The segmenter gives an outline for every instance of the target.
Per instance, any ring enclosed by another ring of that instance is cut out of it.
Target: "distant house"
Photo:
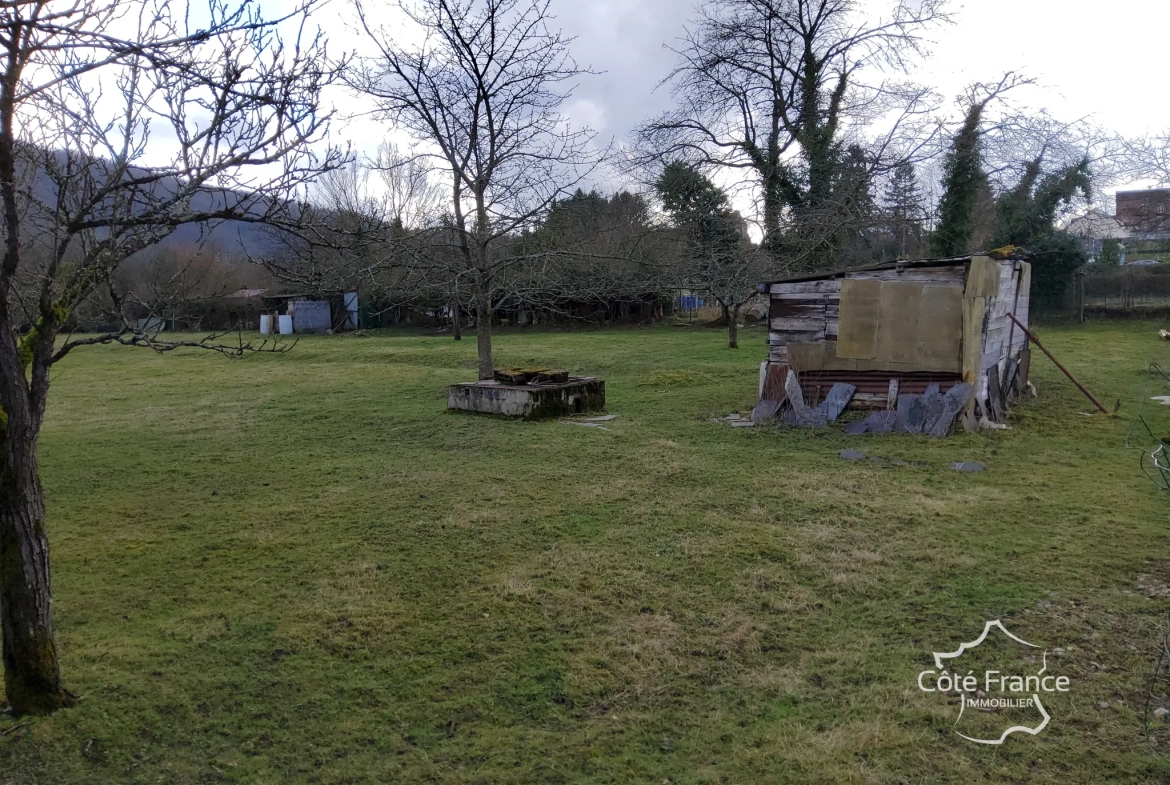
[[[1148,189],[1132,191],[1120,191],[1116,193],[1116,215],[1112,216],[1103,211],[1094,209],[1068,222],[1064,228],[1068,233],[1080,239],[1087,254],[1093,259],[1100,259],[1106,242],[1117,241],[1118,261],[1124,263],[1134,260],[1155,260],[1170,263],[1170,189]]]
[[[1116,196],[1116,220],[1134,236],[1138,236],[1148,239],[1170,239],[1170,189],[1147,189],[1135,191],[1117,191]]]

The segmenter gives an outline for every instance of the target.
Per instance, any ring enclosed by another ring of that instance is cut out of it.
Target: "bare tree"
[[[417,232],[427,261],[422,267],[424,274],[412,276],[416,292],[422,286],[424,296],[434,299],[436,288],[443,291],[448,302],[454,341],[462,341],[462,305],[459,284],[463,265],[449,243],[440,242],[450,234],[445,228],[451,224],[449,205],[445,213],[445,192],[435,181],[425,158],[405,154],[392,142],[386,141],[379,147],[374,165],[380,175],[385,188],[388,216],[398,237]]]
[[[65,334],[78,307],[104,297],[117,308],[126,293],[118,290],[117,269],[127,257],[162,240],[181,224],[231,219],[255,224],[287,216],[287,200],[307,178],[336,161],[335,153],[318,160],[308,148],[322,136],[328,118],[318,108],[319,91],[335,77],[321,40],[305,32],[311,0],[279,20],[265,21],[248,2],[234,6],[218,0],[199,10],[166,0],[67,2],[18,0],[0,5],[0,204],[5,245],[0,270],[0,405],[3,409],[0,460],[0,619],[7,700],[15,713],[46,714],[74,700],[62,684],[53,633],[45,501],[38,473],[37,447],[53,366],[78,346],[103,343],[149,346],[162,351],[189,344],[236,355],[251,347],[204,341],[163,341],[130,325],[104,334],[82,337]],[[294,46],[286,48],[278,30],[290,29],[298,36]]]
[[[924,30],[945,18],[942,0],[898,4],[891,18],[871,22],[861,19],[858,0],[708,0],[676,51],[681,62],[667,80],[678,103],[677,108],[643,126],[638,135],[646,157],[660,161],[688,160],[705,168],[740,170],[749,174],[762,204],[765,243],[775,249],[788,223],[805,232],[799,243],[806,248],[823,245],[836,229],[845,200],[836,191],[836,178],[846,146],[864,144],[873,177],[900,162],[926,154],[932,134],[928,117],[936,102],[930,90],[890,79],[888,74],[903,69],[908,59],[922,52]],[[886,130],[868,139],[866,130],[880,117]],[[826,259],[805,260],[807,266],[819,266]]]
[[[574,129],[561,111],[574,80],[587,71],[578,67],[567,51],[570,39],[549,29],[548,0],[421,0],[398,4],[421,42],[413,46],[398,44],[389,32],[372,24],[363,1],[354,1],[363,28],[380,53],[376,57],[360,61],[347,78],[352,87],[375,102],[376,115],[411,132],[419,146],[414,153],[429,160],[448,177],[451,224],[462,272],[473,291],[476,314],[479,378],[493,377],[491,322],[499,274],[523,260],[508,251],[510,236],[534,223],[560,197],[572,191],[601,159],[590,147],[594,135],[587,129]]]
[[[387,219],[405,229],[422,229],[437,224],[443,213],[445,193],[434,180],[430,167],[421,158],[404,154],[394,143],[386,141],[379,146],[373,166],[379,174],[385,189]]]
[[[1160,188],[1170,184],[1170,130],[1156,134],[1148,135],[1125,141],[1123,148],[1123,157],[1125,171],[1132,179],[1154,181]]]

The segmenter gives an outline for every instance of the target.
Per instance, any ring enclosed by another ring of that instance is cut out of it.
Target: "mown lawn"
[[[749,331],[733,353],[718,330],[673,328],[505,333],[497,338],[499,365],[545,363],[605,377],[613,420],[607,430],[445,413],[444,386],[474,376],[474,341],[397,333],[302,340],[291,354],[231,360],[195,352],[160,356],[112,347],[78,351],[58,368],[41,453],[50,509],[58,638],[68,684],[83,698],[76,709],[31,722],[0,718],[0,781],[8,783],[708,783],[1163,782],[1170,768],[1149,752],[1141,724],[1143,693],[1169,603],[1168,496],[1138,472],[1139,412],[1160,432],[1170,432],[1170,411],[1147,400],[1167,387],[1143,374],[1151,360],[1170,367],[1170,348],[1152,322],[1041,329],[1041,336],[1119,416],[1081,416],[1092,406],[1038,353],[1032,367],[1041,398],[1015,411],[1012,431],[941,439],[733,428],[710,419],[753,404],[764,335]],[[934,650],[970,639],[994,617],[1062,655],[1055,661],[1073,689],[1050,704],[1053,722],[1039,737],[1013,736],[1001,747],[978,747],[954,736],[955,706],[919,693],[914,680]],[[845,462],[837,454],[844,446],[931,466]],[[984,461],[986,472],[962,475],[945,467],[952,460]]]

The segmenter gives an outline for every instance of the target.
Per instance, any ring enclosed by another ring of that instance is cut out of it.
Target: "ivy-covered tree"
[[[1044,160],[1041,155],[1026,164],[1023,176],[1015,187],[1000,196],[996,205],[996,227],[992,243],[997,246],[1012,245],[1025,247],[1033,256],[1032,297],[1040,309],[1058,307],[1074,272],[1088,260],[1080,241],[1057,228],[1057,223],[1065,209],[1079,196],[1089,199],[1092,194],[1090,162],[1086,159],[1044,174]]]
[[[933,252],[941,256],[960,256],[979,249],[973,246],[989,242],[991,226],[994,222],[994,199],[985,161],[985,130],[983,126],[988,105],[1009,91],[1021,86],[1031,84],[1030,80],[1008,71],[994,86],[977,83],[969,87],[964,100],[966,107],[964,118],[954,135],[943,162],[943,193],[939,208],[939,220],[932,238]],[[1011,151],[1015,147],[1008,143],[1007,148]]]
[[[970,251],[970,245],[975,232],[976,214],[981,195],[989,188],[989,181],[983,165],[981,150],[982,142],[980,128],[987,100],[971,103],[962,124],[954,137],[944,160],[943,175],[943,197],[940,204],[939,221],[932,238],[933,250],[938,256],[958,256]]]
[[[947,18],[945,0],[922,0],[898,3],[889,17],[872,18],[859,0],[705,0],[676,50],[679,63],[667,80],[675,99],[675,108],[645,124],[637,134],[652,166],[681,157],[706,167],[741,172],[758,189],[765,246],[775,258],[805,269],[828,269],[841,263],[832,241],[839,239],[839,225],[850,223],[838,199],[839,172],[851,139],[867,138],[871,163],[883,167],[921,153],[922,141],[934,132],[928,118],[934,107],[932,90],[907,83],[896,74],[923,53],[926,33]]]

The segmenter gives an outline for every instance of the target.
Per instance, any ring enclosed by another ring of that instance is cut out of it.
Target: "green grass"
[[[1124,401],[1120,417],[1081,416],[1093,407],[1037,352],[1032,371],[1041,397],[1014,412],[1012,431],[938,439],[731,428],[709,420],[754,403],[763,334],[750,330],[733,353],[718,330],[666,328],[552,333],[509,331],[497,337],[497,364],[564,367],[605,377],[612,422],[603,430],[445,413],[444,385],[474,376],[474,342],[404,334],[303,339],[291,354],[231,360],[193,352],[162,356],[111,347],[76,352],[58,368],[40,453],[49,503],[58,639],[66,682],[83,698],[77,708],[31,722],[0,718],[0,783],[710,783],[1163,782],[1170,772],[1145,746],[1140,709],[1163,618],[1170,607],[1167,497],[1138,472],[1137,451],[1124,445],[1137,413],[1170,433],[1170,412],[1146,399],[1167,390],[1142,372],[1152,360],[1170,367],[1170,349],[1150,322],[1042,329],[1041,336],[1101,399]],[[914,682],[934,651],[971,639],[993,617],[1029,640],[1066,650],[1053,664],[1072,679],[1072,692],[1048,705],[1054,721],[1038,738],[1014,736],[1001,748],[979,748],[952,735],[956,706],[919,693]],[[850,464],[837,456],[845,446],[931,465]],[[955,459],[987,463],[982,474],[960,474],[945,467]]]

